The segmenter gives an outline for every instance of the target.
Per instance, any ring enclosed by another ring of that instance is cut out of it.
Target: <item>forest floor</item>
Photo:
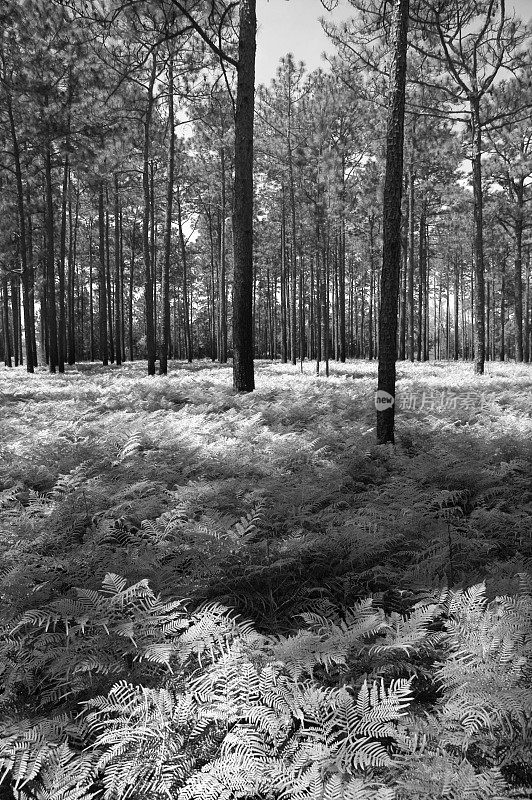
[[[252,616],[263,630],[284,629],[292,615],[323,594],[344,606],[371,592],[386,607],[404,611],[429,589],[445,583],[470,584],[486,578],[489,595],[513,591],[516,573],[532,568],[532,367],[488,362],[485,376],[474,376],[471,363],[398,363],[396,446],[378,447],[375,442],[376,364],[362,361],[331,365],[331,377],[315,376],[313,363],[295,367],[262,361],[256,363],[256,392],[242,396],[233,393],[231,368],[204,361],[191,365],[172,361],[168,377],[146,377],[144,362],[109,368],[86,364],[51,377],[43,368],[30,376],[20,368],[0,373],[1,434],[0,457],[0,555],[2,563],[2,592],[15,601],[30,593],[35,606],[74,586],[99,587],[105,573],[114,572],[134,581],[147,577],[154,591],[197,600],[217,598]]]

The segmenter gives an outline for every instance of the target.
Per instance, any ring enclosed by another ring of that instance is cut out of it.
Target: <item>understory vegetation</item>
[[[306,800],[476,800],[532,796],[532,374],[529,366],[488,362],[485,376],[472,375],[469,364],[398,364],[396,446],[374,445],[376,364],[359,361],[333,365],[329,380],[314,375],[311,363],[299,368],[263,361],[256,363],[256,392],[242,395],[231,390],[230,366],[206,362],[172,362],[169,376],[144,378],[145,364],[137,362],[113,369],[83,364],[60,375],[6,371],[0,377],[3,413],[0,463],[0,797],[33,800],[263,799]]]

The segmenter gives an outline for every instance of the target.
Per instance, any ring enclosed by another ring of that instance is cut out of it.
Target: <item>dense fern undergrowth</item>
[[[28,800],[149,799],[412,800],[532,797],[532,376],[531,367],[492,363],[480,378],[465,364],[399,364],[397,446],[377,448],[374,435],[376,366],[365,361],[333,366],[329,380],[284,364],[257,363],[257,391],[247,396],[232,393],[230,368],[205,362],[192,365],[174,363],[169,377],[144,378],[141,363],[110,369],[85,364],[60,376],[11,370],[1,374],[2,432],[0,462],[0,797]]]

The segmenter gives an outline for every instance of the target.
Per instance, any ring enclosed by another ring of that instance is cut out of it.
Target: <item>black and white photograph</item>
[[[532,0],[0,0],[0,800],[532,800]]]

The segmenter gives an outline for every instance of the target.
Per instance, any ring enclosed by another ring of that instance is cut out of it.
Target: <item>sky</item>
[[[280,58],[289,52],[293,53],[296,61],[304,61],[310,70],[327,64],[321,60],[321,53],[325,50],[332,52],[333,48],[324,33],[318,20],[322,16],[329,20],[346,18],[351,8],[348,0],[340,0],[339,10],[334,17],[323,8],[320,0],[257,0],[258,33],[257,40],[256,75],[257,84],[268,83],[274,75]],[[524,20],[530,20],[532,16],[532,0],[516,0],[507,3],[508,7],[514,6],[517,14]]]

